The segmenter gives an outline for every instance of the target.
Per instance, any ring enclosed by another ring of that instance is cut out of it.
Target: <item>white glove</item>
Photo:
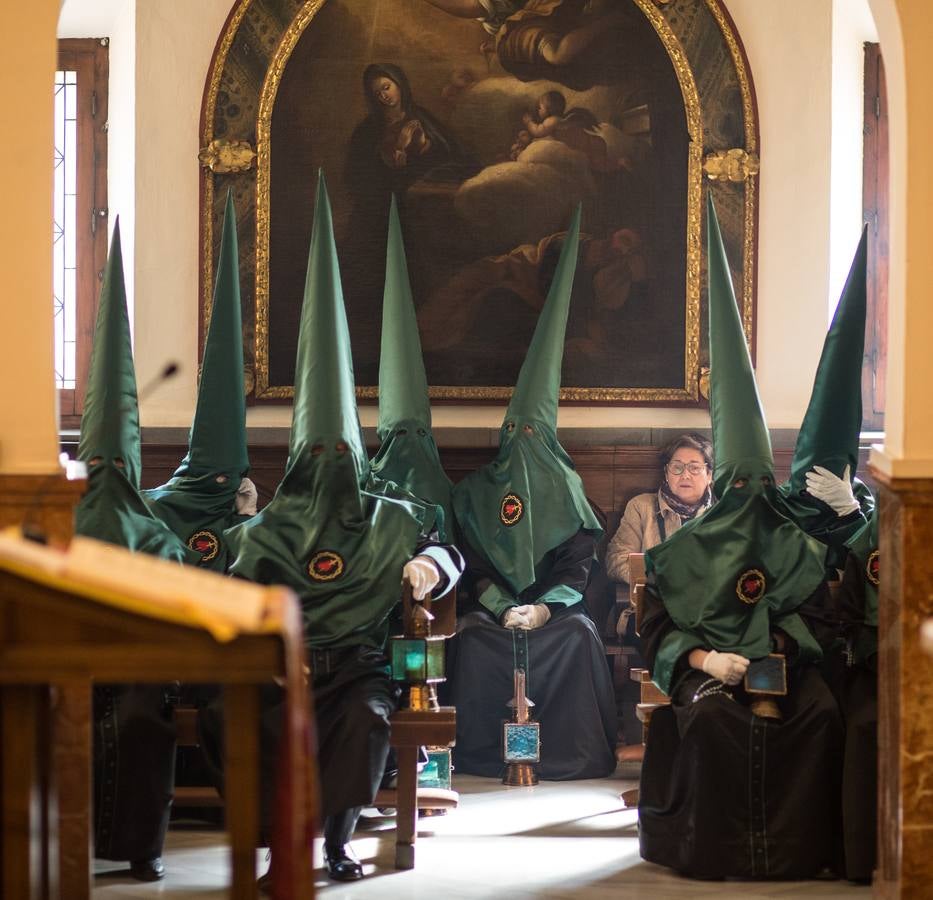
[[[256,486],[248,477],[241,478],[241,480],[235,496],[235,509],[238,515],[255,515],[257,512],[258,494]]]
[[[859,509],[859,504],[854,496],[849,476],[850,468],[847,464],[841,479],[829,470],[821,466],[814,466],[813,470],[806,473],[807,491],[813,496],[829,505],[840,517],[847,515]]]
[[[749,659],[734,653],[722,653],[711,649],[702,663],[702,671],[714,678],[728,685],[736,685],[742,680],[749,666]]]
[[[503,617],[502,622],[503,627],[508,628],[520,628],[525,629],[529,628],[527,616],[519,610],[526,610],[527,607],[519,607],[515,606],[507,610]]]
[[[440,574],[437,567],[431,558],[422,555],[415,557],[405,564],[403,571],[403,578],[407,578],[411,585],[414,599],[419,600],[424,599],[440,581]]]
[[[547,605],[541,603],[539,604],[531,604],[515,607],[514,612],[523,617],[525,622],[516,626],[525,630],[532,630],[541,627],[549,621],[551,614]]]

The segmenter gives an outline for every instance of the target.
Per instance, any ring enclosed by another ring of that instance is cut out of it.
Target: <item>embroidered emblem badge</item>
[[[511,527],[518,523],[524,515],[524,504],[520,497],[513,493],[508,493],[502,500],[500,507],[500,519],[504,525]]]
[[[764,575],[760,570],[752,569],[743,573],[736,582],[736,591],[737,595],[742,602],[750,605],[754,605],[761,599],[765,592],[766,588],[766,580]]]
[[[202,563],[210,562],[218,556],[220,548],[220,542],[217,536],[209,530],[202,530],[196,532],[190,536],[187,542],[188,548],[200,554]]]
[[[869,555],[866,566],[866,575],[868,579],[873,585],[878,586],[880,581],[879,572],[879,551],[876,549]]]
[[[324,582],[333,581],[344,572],[344,559],[334,551],[322,550],[314,555],[308,565],[308,573],[313,580]]]

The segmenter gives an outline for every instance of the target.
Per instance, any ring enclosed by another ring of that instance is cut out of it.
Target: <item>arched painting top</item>
[[[201,123],[201,331],[206,331],[226,188],[232,188],[238,213],[247,387],[256,401],[289,399],[313,172],[325,164],[333,196],[359,394],[375,397],[384,241],[379,210],[391,191],[399,195],[432,396],[447,399],[506,399],[544,296],[549,261],[561,242],[567,207],[583,200],[586,238],[579,262],[565,357],[562,400],[697,406],[708,356],[705,339],[705,248],[701,215],[704,175],[714,192],[747,334],[754,337],[757,239],[758,123],[751,75],[731,19],[719,0],[626,0],[621,4],[584,4],[578,0],[510,0],[515,11],[502,21],[455,20],[428,3],[409,27],[406,50],[387,42],[375,19],[398,0],[375,0],[363,16],[343,0],[238,0],[219,37],[205,87]],[[399,156],[372,94],[359,75],[383,58],[393,61],[370,69],[399,83],[417,139]],[[430,49],[443,36],[445,53],[464,64],[444,76]],[[442,148],[429,167],[397,164]],[[490,310],[503,320],[491,333],[486,327]],[[360,53],[362,27],[375,50]]]

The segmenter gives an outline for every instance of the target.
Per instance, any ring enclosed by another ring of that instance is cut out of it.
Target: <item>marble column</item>
[[[874,887],[876,898],[929,898],[933,889],[933,658],[924,652],[921,642],[921,626],[933,613],[933,479],[893,479],[873,468],[880,490],[879,548],[881,564],[879,598],[879,855]]]

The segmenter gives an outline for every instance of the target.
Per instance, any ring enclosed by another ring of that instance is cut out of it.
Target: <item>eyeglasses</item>
[[[677,461],[671,461],[666,467],[669,473],[674,476],[680,476],[686,471],[693,476],[698,476],[704,473],[708,469],[705,464],[693,462],[687,464]]]

